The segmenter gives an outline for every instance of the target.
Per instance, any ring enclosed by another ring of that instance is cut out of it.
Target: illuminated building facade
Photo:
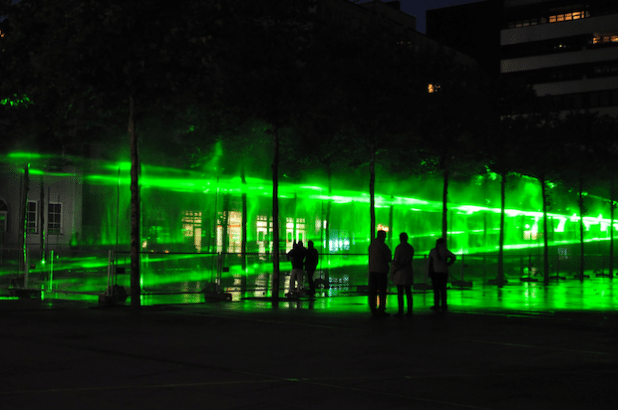
[[[505,75],[523,75],[536,91],[538,96],[550,98],[558,110],[590,109],[605,114],[618,115],[618,3],[612,0],[564,1],[505,0],[503,26],[500,33],[501,53],[501,73]]]
[[[488,0],[479,2],[427,11],[427,35],[478,60],[489,74],[523,77],[525,82],[532,85],[538,96],[549,99],[553,107],[560,111],[587,109],[603,114],[618,115],[618,2],[610,0],[577,1],[573,0]],[[494,16],[482,24],[478,24],[478,16]],[[464,32],[468,35],[456,35]]]

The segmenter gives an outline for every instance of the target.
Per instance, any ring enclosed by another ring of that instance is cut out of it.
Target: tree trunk
[[[372,143],[370,147],[371,153],[371,157],[369,166],[370,170],[370,182],[369,186],[370,194],[370,230],[369,243],[372,242],[376,234],[376,226],[375,203],[375,145]]]
[[[224,194],[223,199],[223,211],[221,221],[222,226],[221,249],[221,271],[223,274],[223,269],[226,265],[227,260],[227,256],[230,247],[229,234],[230,196],[229,194]],[[218,285],[221,286],[222,274]]]
[[[131,242],[130,240],[131,270],[130,282],[131,286],[131,307],[139,307],[141,303],[140,262],[140,224],[139,185],[138,181],[139,169],[138,146],[138,139],[135,127],[135,105],[134,96],[131,94],[129,98],[130,103],[129,112],[129,127],[131,159],[131,180],[130,184],[131,194]]]
[[[325,230],[326,242],[326,248],[322,252],[330,254],[330,226],[332,206],[332,172],[330,164],[330,160],[327,167],[328,181],[328,197],[326,215],[326,226]],[[329,264],[326,264],[326,269],[323,270],[324,274],[323,279],[323,283],[324,289],[329,289],[330,277],[329,279],[330,269]]]
[[[242,269],[246,274],[246,269],[247,265],[246,261],[247,241],[247,223],[248,219],[247,210],[247,195],[245,191],[246,186],[245,169],[243,164],[241,171],[241,181],[243,189],[242,198],[241,235],[241,261]]]
[[[391,203],[389,210],[389,219],[388,223],[389,229],[387,233],[388,235],[388,241],[389,247],[393,248],[393,238],[394,228],[393,223],[394,225],[393,217],[394,211],[394,207]]]
[[[275,126],[273,135],[274,141],[274,151],[272,167],[273,190],[272,205],[273,229],[273,283],[272,298],[276,300],[279,296],[280,279],[279,262],[279,214],[278,191],[278,177],[279,155],[279,133],[278,126]]]
[[[40,212],[39,224],[40,242],[41,262],[45,263],[46,259],[46,239],[45,218],[45,214],[44,212],[45,208],[44,203],[45,205],[44,185],[43,176],[41,176],[40,181],[40,206],[39,204]]]
[[[544,284],[547,285],[549,284],[549,253],[548,246],[547,223],[547,203],[546,184],[545,175],[541,175],[542,200],[543,206],[543,235],[544,243],[543,262],[543,266]]]
[[[580,233],[580,282],[583,282],[584,276],[584,267],[585,269],[584,262],[584,220],[583,222],[584,215],[584,211],[583,184],[583,179],[580,178],[579,183],[579,199],[580,221],[579,227]]]
[[[611,281],[613,278],[613,270],[614,248],[614,234],[613,236],[614,228],[614,212],[615,208],[614,195],[614,182],[613,178],[610,178],[610,221],[609,232],[610,236],[609,261],[608,273]]]
[[[449,176],[449,159],[445,157],[444,160],[443,188],[443,202],[442,225],[442,238],[447,239],[448,226],[447,225],[448,204],[447,201],[448,196]]]
[[[501,208],[500,221],[499,242],[498,265],[498,287],[503,287],[504,283],[504,238],[505,208],[505,190],[507,181],[507,177],[506,172],[503,172],[501,176]]]
[[[22,252],[22,258],[20,258],[20,272],[22,272],[26,269],[27,259],[27,206],[28,202],[29,180],[29,171],[30,163],[24,169],[24,180],[22,186],[21,198],[20,213],[19,236],[19,248]]]

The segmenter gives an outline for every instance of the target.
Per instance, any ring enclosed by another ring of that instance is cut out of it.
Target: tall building
[[[618,3],[614,0],[590,0],[585,2],[572,0],[504,0],[503,26],[500,32],[501,56],[501,74],[525,76],[528,83],[532,84],[538,96],[550,98],[558,110],[589,109],[610,115],[618,115]]]
[[[427,32],[429,36],[457,50],[476,58],[487,71],[507,76],[519,76],[532,85],[538,96],[548,98],[558,110],[590,109],[602,113],[618,116],[618,2],[611,0],[487,0],[451,7],[427,11]],[[478,16],[488,16],[482,24],[478,24]]]

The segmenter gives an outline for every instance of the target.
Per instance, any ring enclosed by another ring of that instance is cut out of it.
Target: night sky
[[[401,10],[418,18],[417,19],[417,32],[426,33],[425,18],[425,11],[428,10],[452,6],[477,2],[482,0],[401,0]],[[359,3],[363,3],[366,1],[362,1]]]
[[[429,9],[434,9],[476,2],[483,0],[401,0],[401,10],[418,18],[417,19],[417,30],[422,33],[426,33],[425,20],[425,11]],[[372,0],[362,0],[358,3],[364,3]],[[13,0],[14,4],[20,0]],[[2,21],[3,17],[0,17],[0,21]],[[388,0],[381,0],[386,1]]]

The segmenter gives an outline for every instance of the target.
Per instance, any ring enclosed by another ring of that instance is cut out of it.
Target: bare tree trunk
[[[274,151],[272,167],[273,190],[272,205],[273,227],[273,283],[272,298],[276,300],[279,296],[280,280],[279,257],[279,214],[278,191],[278,178],[279,156],[279,131],[278,126],[274,126]]]
[[[131,180],[130,184],[131,194],[131,239],[130,243],[131,267],[131,274],[130,278],[131,288],[131,307],[139,307],[141,304],[140,263],[140,213],[139,184],[138,180],[139,170],[138,145],[138,139],[135,127],[135,105],[134,96],[130,94],[129,121],[129,127],[131,155]]]
[[[449,159],[445,157],[444,160],[443,188],[443,202],[442,225],[442,236],[446,241],[448,230],[447,222],[448,206],[448,194],[449,180],[449,176],[450,168],[449,170],[450,163]]]
[[[325,230],[326,240],[326,249],[322,252],[330,254],[330,226],[332,206],[332,172],[330,164],[330,160],[327,167],[328,181],[328,194],[329,198],[327,202],[326,219],[326,226]],[[326,269],[323,270],[324,274],[323,281],[323,285],[325,289],[329,289],[330,277],[329,279],[330,269],[329,265],[326,265]]]
[[[610,279],[613,279],[613,271],[614,249],[614,212],[615,208],[614,195],[614,182],[613,178],[610,178],[610,225],[609,229],[610,237],[609,262],[608,275],[609,273]]]
[[[393,220],[394,207],[391,203],[389,211],[389,222],[388,220],[389,225],[389,229],[387,233],[388,235],[388,244],[391,249],[393,248],[393,231],[394,233]]]
[[[370,146],[371,153],[371,157],[369,166],[370,170],[370,182],[369,186],[370,194],[370,231],[369,242],[372,242],[376,234],[376,226],[375,203],[375,145],[372,143]]]
[[[546,286],[549,282],[549,261],[548,246],[547,223],[547,201],[546,184],[545,175],[541,174],[540,178],[542,193],[543,217],[543,240],[544,238],[543,269],[544,283]]]
[[[44,212],[45,208],[44,203],[45,205],[44,185],[43,176],[41,176],[40,181],[40,206],[39,204],[40,213],[39,211],[40,217],[39,219],[40,223],[39,227],[40,239],[40,243],[41,261],[44,262],[46,261],[46,239],[45,218],[45,214]]]
[[[24,169],[24,178],[22,186],[20,210],[19,239],[19,245],[22,252],[22,258],[20,258],[20,272],[22,272],[26,269],[27,257],[27,206],[28,202],[29,180],[29,171],[30,163]]]
[[[243,164],[241,171],[241,182],[243,186],[242,200],[241,233],[241,252],[242,258],[241,263],[243,272],[245,272],[247,264],[246,262],[247,240],[247,223],[248,219],[247,210],[247,195],[244,189],[247,184],[245,176],[245,169]]]
[[[221,220],[222,228],[222,234],[221,261],[221,268],[226,267],[227,259],[227,253],[228,255],[230,245],[229,240],[229,231],[230,199],[230,194],[224,194],[223,199],[223,212]],[[221,287],[221,277],[219,285]],[[223,270],[220,271],[223,272]]]
[[[504,230],[505,220],[505,192],[507,180],[507,175],[504,171],[501,176],[501,204],[500,225],[499,242],[498,265],[498,287],[503,287],[504,283],[504,238],[505,234]]]
[[[583,186],[583,180],[584,179],[580,178],[579,185],[579,198],[580,220],[579,228],[580,232],[580,282],[583,282],[585,265],[584,260],[584,224],[583,220],[585,211],[584,209]]]

